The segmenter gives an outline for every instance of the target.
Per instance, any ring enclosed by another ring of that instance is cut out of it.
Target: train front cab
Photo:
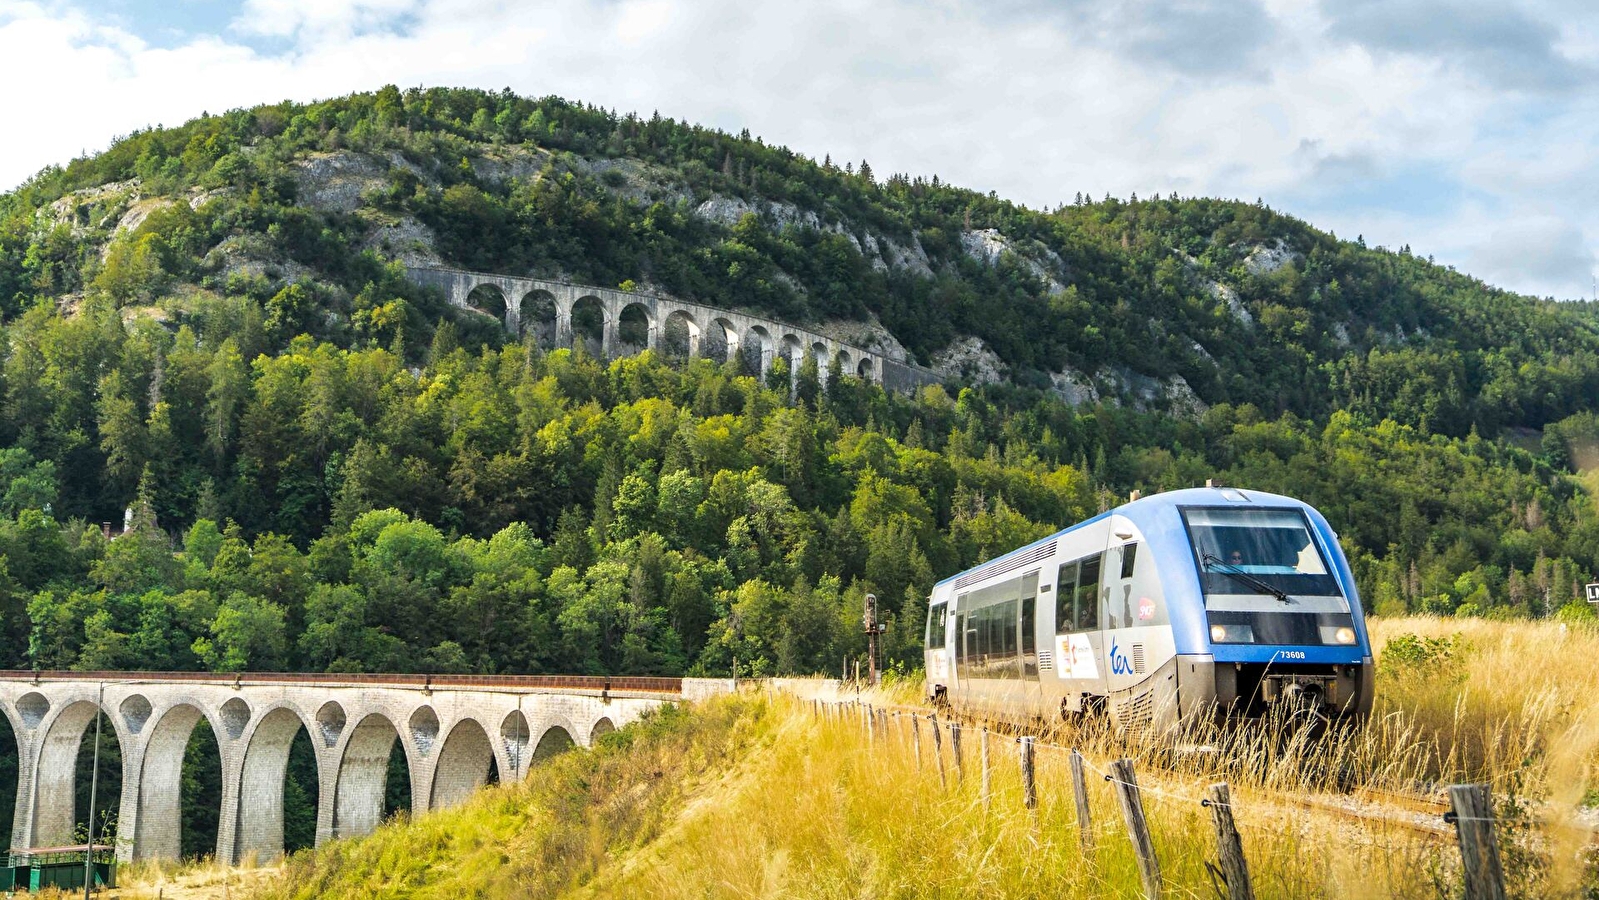
[[[1332,529],[1318,511],[1292,498],[1229,489],[1175,492],[1143,516],[1145,528],[1162,536],[1152,541],[1166,556],[1160,566],[1166,594],[1187,599],[1171,605],[1176,712],[1186,716],[1259,717],[1277,707],[1327,720],[1363,720],[1370,712],[1374,695],[1373,668],[1365,625],[1353,577]]]

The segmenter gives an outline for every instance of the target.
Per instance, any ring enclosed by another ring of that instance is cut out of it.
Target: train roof
[[[1163,492],[1133,500],[992,559],[986,560],[970,568],[953,574],[935,583],[934,588],[1012,556],[1019,555],[1071,532],[1113,515],[1121,515],[1136,521],[1150,514],[1177,507],[1216,506],[1244,503],[1314,509],[1299,499],[1265,492],[1233,487],[1204,487]]]

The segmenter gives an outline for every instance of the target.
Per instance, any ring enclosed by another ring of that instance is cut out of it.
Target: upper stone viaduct
[[[778,321],[660,295],[582,285],[560,281],[499,275],[446,268],[409,266],[406,271],[412,282],[442,290],[454,306],[486,313],[501,319],[509,332],[520,337],[532,330],[537,341],[549,347],[573,347],[575,339],[585,340],[591,352],[608,359],[649,349],[681,357],[708,355],[728,359],[742,354],[764,379],[776,357],[787,358],[794,378],[806,356],[813,356],[824,380],[831,360],[838,359],[844,372],[878,383],[889,390],[905,392],[943,380],[932,371]],[[600,334],[584,335],[574,328],[575,317],[586,319]]]
[[[369,833],[380,821],[390,754],[397,740],[408,765],[413,812],[456,805],[487,781],[492,763],[503,782],[526,778],[532,761],[574,746],[589,748],[598,736],[629,723],[663,703],[725,692],[732,683],[708,679],[540,676],[302,675],[269,674],[0,672],[0,708],[16,735],[19,774],[11,847],[53,847],[73,842],[75,778],[80,745],[102,709],[102,727],[114,735],[121,749],[122,783],[116,849],[121,861],[177,858],[180,852],[181,772],[191,733],[203,719],[214,732],[221,756],[222,794],[215,858],[226,863],[275,858],[283,853],[284,783],[291,743],[304,727],[314,747],[319,780],[316,843]]]

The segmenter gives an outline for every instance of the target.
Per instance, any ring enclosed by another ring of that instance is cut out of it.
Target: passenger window
[[[1123,545],[1120,578],[1127,579],[1133,577],[1138,547],[1137,543]]]
[[[1023,654],[1030,654],[1036,650],[1035,622],[1035,607],[1040,573],[1034,572],[1024,577],[1021,582],[1020,611],[1020,644]]]
[[[1072,630],[1074,626],[1074,618],[1073,607],[1076,589],[1077,563],[1069,563],[1059,567],[1057,581],[1055,588],[1056,602],[1055,622],[1057,627],[1057,633],[1064,634]]]
[[[1090,630],[1098,628],[1098,600],[1101,563],[1101,556],[1095,556],[1081,562],[1076,594],[1077,630]]]

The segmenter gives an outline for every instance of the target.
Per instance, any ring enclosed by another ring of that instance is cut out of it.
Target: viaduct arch
[[[786,359],[795,378],[805,356],[813,356],[824,379],[831,359],[839,358],[846,373],[880,384],[887,389],[907,392],[943,380],[934,372],[782,322],[656,294],[631,292],[550,280],[501,275],[446,268],[410,266],[405,270],[412,282],[441,290],[453,305],[499,318],[508,332],[519,337],[532,332],[544,345],[565,348],[582,341],[593,354],[608,359],[648,350],[690,357],[709,355],[732,358],[742,353],[763,380],[778,357]]]
[[[397,742],[406,757],[414,812],[446,808],[463,801],[486,782],[492,765],[503,781],[526,779],[532,762],[559,749],[590,746],[596,738],[665,703],[723,692],[730,684],[718,680],[544,676],[258,675],[223,676],[206,673],[0,673],[0,711],[13,725],[19,756],[16,810],[11,833],[12,848],[71,844],[77,753],[99,709],[122,751],[122,785],[116,849],[120,861],[177,858],[181,845],[180,786],[184,750],[194,728],[213,728],[221,756],[223,785],[215,857],[224,863],[272,859],[283,854],[283,788],[291,744],[302,727],[312,739],[318,775],[317,842],[366,834],[380,823],[389,755]]]

